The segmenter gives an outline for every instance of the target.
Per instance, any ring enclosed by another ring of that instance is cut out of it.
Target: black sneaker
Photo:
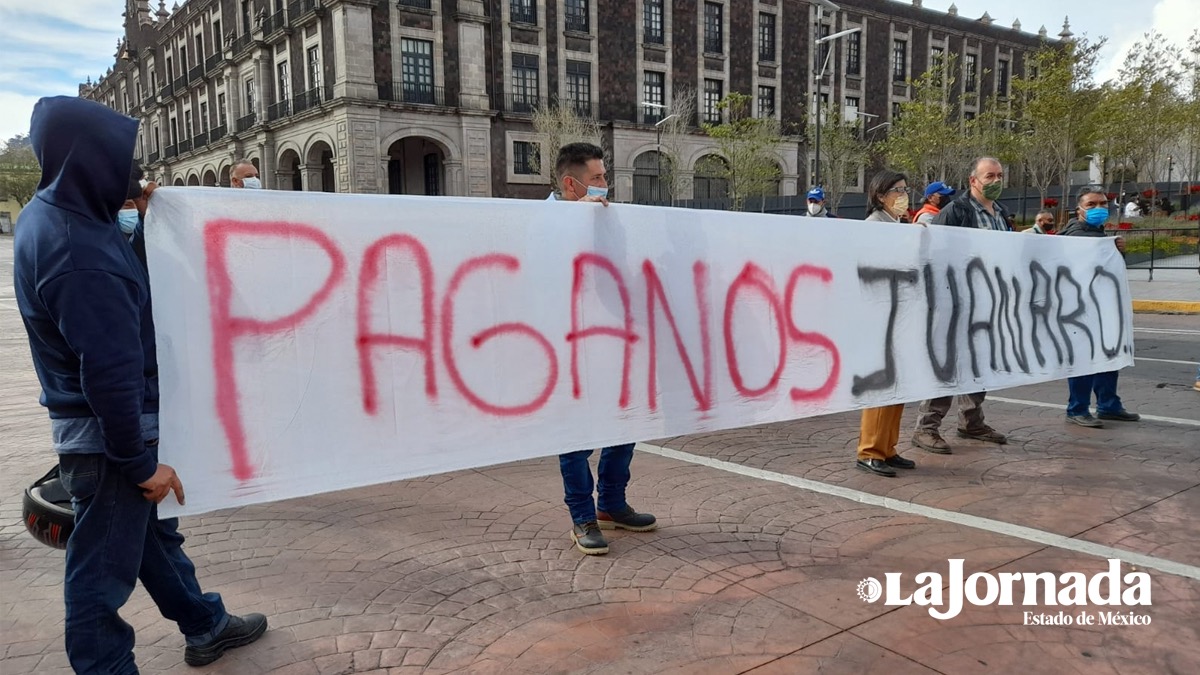
[[[884,460],[886,465],[894,468],[907,469],[913,469],[917,466],[914,461],[904,458],[898,455],[890,456]]]
[[[587,555],[603,555],[609,552],[608,544],[595,520],[586,523],[574,525],[570,534],[578,550]]]
[[[657,525],[656,518],[652,514],[636,512],[631,506],[627,505],[621,510],[610,513],[602,511],[597,512],[598,524],[601,529],[623,529],[638,532],[650,531],[656,529]]]
[[[1102,420],[1135,422],[1140,420],[1140,415],[1123,409],[1113,412],[1105,412],[1097,411],[1096,418]]]
[[[1101,428],[1104,426],[1102,422],[1094,417],[1089,413],[1085,413],[1080,415],[1066,415],[1066,421],[1083,427],[1094,428]]]
[[[226,650],[250,644],[260,638],[267,629],[267,619],[263,614],[253,613],[241,617],[230,615],[226,627],[215,637],[207,643],[199,645],[190,645],[185,648],[185,663],[190,666],[202,666],[212,663],[222,656]]]

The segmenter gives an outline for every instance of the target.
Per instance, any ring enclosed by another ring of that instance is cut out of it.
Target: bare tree
[[[692,86],[681,85],[674,88],[670,105],[667,111],[667,116],[658,128],[660,146],[659,150],[663,155],[662,172],[660,183],[672,201],[684,194],[690,186],[685,183],[685,143],[692,133],[695,123],[697,108],[697,92]]]
[[[557,190],[554,177],[555,159],[563,146],[576,142],[585,142],[592,143],[604,149],[607,166],[611,167],[611,152],[606,143],[599,125],[595,119],[578,115],[571,105],[552,104],[535,109],[533,116],[533,126],[538,138],[539,151],[535,161],[535,168],[542,177]]]

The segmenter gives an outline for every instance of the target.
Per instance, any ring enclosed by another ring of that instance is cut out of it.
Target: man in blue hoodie
[[[76,673],[137,674],[133,652],[134,630],[118,616],[139,578],[165,618],[175,621],[186,639],[185,662],[200,666],[216,660],[225,650],[255,641],[267,628],[261,613],[238,617],[227,613],[219,595],[201,591],[192,561],[184,554],[177,519],[159,520],[156,505],[171,493],[183,504],[184,490],[172,467],[157,461],[158,427],[157,369],[148,276],[116,221],[126,198],[141,197],[142,187],[131,177],[137,122],[97,103],[70,96],[40,99],[32,114],[30,139],[43,174],[35,196],[23,212],[14,245],[14,286],[42,390],[41,403],[48,408],[64,487],[71,493],[76,524],[67,544],[64,590],[66,652]]]

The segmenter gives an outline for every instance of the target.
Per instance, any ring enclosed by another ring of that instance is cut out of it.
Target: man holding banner
[[[158,462],[158,369],[147,272],[119,228],[118,215],[124,202],[149,196],[132,169],[138,122],[102,105],[74,97],[42,98],[34,107],[30,138],[43,173],[38,191],[24,213],[14,244],[14,287],[42,391],[41,401],[48,409],[63,485],[72,497],[74,528],[67,542],[64,589],[66,653],[76,673],[136,674],[134,629],[118,615],[140,580],[163,616],[175,622],[186,640],[184,661],[193,667],[212,663],[228,649],[255,642],[268,627],[264,615],[230,616],[218,594],[202,592],[175,518],[159,519],[157,507],[171,492],[182,505],[184,489],[172,466]]]
[[[1010,231],[1006,210],[998,200],[1003,189],[1003,167],[996,158],[980,157],[974,161],[969,179],[970,189],[961,197],[951,202],[932,219],[933,224],[1001,231]],[[924,401],[920,404],[917,428],[912,440],[913,445],[936,454],[951,454],[952,450],[940,433],[940,426],[954,399],[959,405],[959,423],[957,432],[960,437],[1000,444],[1007,444],[1007,437],[985,423],[982,407],[987,392],[976,392],[954,397],[946,396]]]
[[[657,527],[656,518],[651,514],[639,513],[626,502],[625,493],[630,477],[630,469],[635,443],[628,443],[602,448],[598,468],[598,502],[592,497],[596,487],[589,463],[592,449],[560,454],[560,470],[563,478],[565,498],[573,523],[570,535],[577,548],[586,555],[604,555],[610,548],[600,529],[622,529],[639,532],[650,531]],[[608,188],[602,148],[590,143],[571,143],[561,148],[556,163],[555,174],[562,200],[599,203],[607,206]],[[553,193],[549,199],[557,200]]]

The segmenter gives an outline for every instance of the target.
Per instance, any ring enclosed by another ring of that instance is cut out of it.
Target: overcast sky
[[[124,0],[0,0],[0,143],[17,133],[26,132],[33,103],[42,95],[77,95],[77,85],[90,76],[95,79],[113,64],[116,43],[121,34]],[[1115,76],[1129,47],[1146,32],[1154,28],[1182,47],[1193,30],[1200,28],[1199,0],[955,0],[961,17],[979,18],[986,10],[997,24],[1008,26],[1017,18],[1025,31],[1035,33],[1044,24],[1052,36],[1060,32],[1064,15],[1070,15],[1072,32],[1092,37],[1107,36],[1109,43],[1102,55],[1099,75],[1101,80]],[[924,0],[924,7],[944,11],[951,5],[950,0]]]

